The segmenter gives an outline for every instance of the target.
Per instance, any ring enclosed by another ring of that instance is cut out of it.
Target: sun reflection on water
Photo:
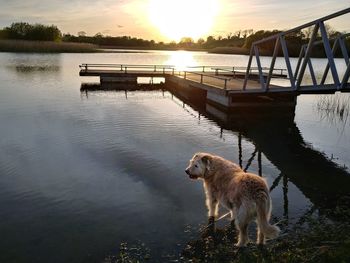
[[[198,66],[198,62],[194,59],[193,55],[191,52],[183,51],[178,51],[171,53],[171,54],[169,58],[166,62],[167,65],[174,65],[177,71],[187,70],[189,66],[190,67]]]

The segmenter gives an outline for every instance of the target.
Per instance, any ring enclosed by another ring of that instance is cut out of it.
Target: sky
[[[350,0],[219,0],[101,0],[48,0],[44,1],[36,0],[0,0],[0,28],[8,26],[13,22],[21,22],[52,24],[57,25],[63,33],[76,34],[80,31],[84,31],[89,35],[94,35],[99,32],[104,35],[119,36],[125,35],[160,41],[178,40],[178,35],[189,36],[194,38],[210,36],[226,36],[230,33],[234,33],[238,30],[251,29],[257,30],[262,29],[288,29],[340,10],[350,7]],[[350,20],[350,14],[344,19],[330,23],[338,31],[349,31],[350,23],[345,22]],[[160,6],[160,10],[155,10],[156,6]]]

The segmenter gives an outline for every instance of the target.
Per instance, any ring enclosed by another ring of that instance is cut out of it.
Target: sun
[[[170,40],[178,41],[183,37],[190,37],[196,40],[201,37],[210,32],[214,24],[219,8],[219,0],[149,0],[148,11],[149,17],[151,24],[157,28],[162,35]]]

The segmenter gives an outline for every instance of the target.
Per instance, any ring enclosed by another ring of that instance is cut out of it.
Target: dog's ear
[[[211,156],[207,155],[204,155],[201,159],[201,160],[206,166],[207,170],[209,170],[209,168],[211,160]]]

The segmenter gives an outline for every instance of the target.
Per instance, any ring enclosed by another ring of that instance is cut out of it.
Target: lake
[[[350,125],[347,117],[323,111],[318,106],[323,95],[299,95],[294,113],[286,117],[261,117],[230,114],[225,121],[210,114],[210,105],[192,105],[166,90],[121,92],[80,92],[81,82],[97,80],[79,77],[79,63],[176,64],[179,68],[190,65],[246,66],[247,56],[209,54],[201,52],[150,51],[138,53],[54,54],[28,54],[0,53],[0,190],[0,262],[102,262],[106,256],[118,254],[120,243],[141,244],[150,249],[153,261],[164,261],[173,255],[178,255],[189,241],[200,236],[200,228],[207,220],[202,183],[189,180],[184,170],[193,153],[200,151],[215,153],[240,164],[251,172],[262,173],[272,187],[273,211],[273,222],[285,219],[284,230],[297,223],[307,213],[320,213],[333,207],[339,197],[348,191],[350,184]],[[320,76],[326,60],[314,59],[315,72]],[[340,71],[345,71],[341,61],[336,61]],[[278,59],[276,67],[283,67],[282,59]],[[342,98],[349,100],[348,94],[341,94]],[[223,226],[229,223],[224,220],[219,224]],[[263,64],[270,58],[263,58]]]

